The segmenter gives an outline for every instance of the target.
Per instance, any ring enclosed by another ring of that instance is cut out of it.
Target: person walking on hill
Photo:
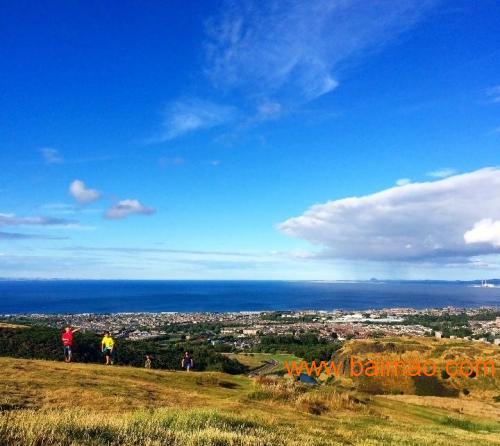
[[[80,328],[78,328],[72,329],[71,327],[67,326],[62,334],[61,339],[63,344],[64,352],[64,361],[68,363],[71,362],[72,358],[72,349],[73,345],[74,333],[80,330]]]
[[[106,361],[105,364],[108,365],[112,365],[113,363],[113,359],[114,345],[115,343],[109,331],[107,331],[104,336],[101,342],[101,346],[102,352],[105,357]]]
[[[188,372],[193,368],[194,364],[193,360],[190,356],[188,352],[185,352],[184,356],[181,362],[181,367],[186,369],[187,373]]]

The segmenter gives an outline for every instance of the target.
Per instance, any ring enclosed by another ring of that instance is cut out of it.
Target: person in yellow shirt
[[[111,336],[109,331],[107,331],[104,336],[101,342],[101,346],[102,352],[105,357],[106,361],[105,364],[108,365],[112,365],[113,363],[113,358],[114,346],[115,342]]]

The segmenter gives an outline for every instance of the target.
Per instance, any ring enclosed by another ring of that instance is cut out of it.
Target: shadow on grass
[[[433,376],[416,376],[412,378],[415,386],[415,394],[421,396],[428,396],[451,397],[457,397],[459,394],[459,390],[445,386],[437,377]]]
[[[478,423],[465,419],[457,418],[448,416],[440,420],[439,423],[443,425],[457,428],[471,432],[500,432],[500,428],[497,424],[496,428],[492,423]]]

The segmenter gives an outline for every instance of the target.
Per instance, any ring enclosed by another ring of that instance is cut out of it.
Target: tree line
[[[174,370],[179,369],[182,356],[185,351],[189,352],[195,363],[195,371],[219,371],[233,374],[246,373],[246,367],[237,361],[229,358],[217,352],[211,345],[185,342],[177,343],[167,343],[156,339],[134,341],[123,339],[116,339],[115,364],[140,367],[144,367],[145,355],[152,355],[153,368]],[[54,360],[63,360],[63,355],[60,330],[45,326],[34,325],[24,328],[0,328],[0,356],[7,356],[19,358]],[[79,332],[75,334],[73,350],[73,358],[74,362],[95,363],[102,363],[102,356],[100,346],[101,336],[91,332]]]

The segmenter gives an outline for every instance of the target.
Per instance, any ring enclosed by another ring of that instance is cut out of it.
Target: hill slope
[[[339,391],[328,385],[308,388],[289,380],[255,379],[218,373],[182,373],[86,364],[69,364],[47,361],[0,358],[0,408],[0,444],[11,445],[161,445],[297,445],[301,444],[334,445],[447,445],[465,441],[475,444],[500,445],[500,430],[497,404],[437,397],[435,401],[418,400],[419,397],[401,395],[396,398],[363,394],[347,390]],[[460,407],[453,406],[459,400]]]
[[[385,363],[392,361],[400,361],[406,363],[417,361],[423,364],[427,359],[430,364],[436,364],[436,372],[434,376],[383,376],[369,377],[363,376],[352,379],[346,378],[344,385],[353,386],[364,392],[374,394],[397,394],[431,396],[458,397],[469,400],[479,400],[494,403],[500,399],[500,347],[479,342],[445,339],[437,340],[433,338],[399,338],[384,338],[377,340],[358,340],[347,342],[336,354],[335,360],[349,367],[349,359],[353,357],[362,362],[370,360],[376,361],[381,358]],[[484,368],[475,366],[477,360],[490,364],[496,365],[496,371],[488,366],[485,377]],[[450,364],[449,370],[453,377],[446,373],[446,364]],[[461,364],[464,364],[463,373],[459,373]]]

